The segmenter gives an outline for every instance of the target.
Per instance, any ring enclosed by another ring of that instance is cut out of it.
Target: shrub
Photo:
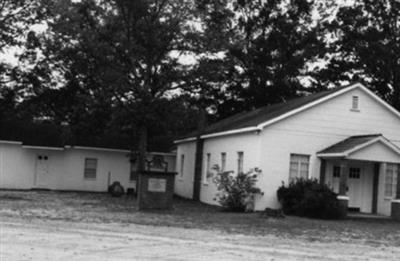
[[[121,197],[125,192],[123,186],[119,183],[121,182],[115,181],[113,184],[109,186],[108,191],[113,197]]]
[[[255,168],[245,173],[239,173],[236,175],[234,175],[233,171],[219,171],[218,165],[213,168],[218,172],[212,181],[217,185],[218,192],[215,199],[225,208],[230,211],[241,212],[254,211],[254,199],[256,195],[263,193],[256,185],[258,175],[261,173],[261,170]]]
[[[337,219],[342,217],[344,213],[337,198],[337,194],[332,191],[327,185],[321,184],[315,179],[298,179],[290,183],[288,187],[282,185],[277,192],[278,200],[281,202],[284,213],[288,215],[304,216],[305,217],[327,219]]]

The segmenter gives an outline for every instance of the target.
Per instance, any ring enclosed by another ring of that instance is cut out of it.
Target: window
[[[225,171],[226,167],[226,153],[222,152],[224,153],[221,153],[221,167],[220,171],[223,172]]]
[[[210,167],[211,167],[210,165],[211,155],[212,154],[208,153],[206,155],[206,169],[204,183],[207,184],[210,179],[212,175]]]
[[[290,165],[289,182],[291,182],[298,178],[302,178],[307,179],[309,175],[309,160],[310,156],[306,155],[295,154],[291,154],[290,157]]]
[[[333,177],[335,178],[339,178],[340,176],[341,170],[340,166],[334,166],[333,171]]]
[[[350,168],[349,171],[349,179],[360,179],[360,175],[361,171],[360,168]]]
[[[352,99],[352,110],[358,111],[359,109],[359,97],[357,96],[353,96]]]
[[[84,179],[94,179],[96,178],[97,166],[97,159],[95,158],[85,158]]]
[[[385,184],[385,197],[393,198],[396,196],[396,192],[397,180],[399,173],[400,170],[399,165],[394,164],[390,164],[388,163],[386,167]]]
[[[184,174],[184,165],[185,155],[183,154],[181,155],[180,164],[180,177],[182,178]]]
[[[243,151],[239,151],[238,154],[238,174],[241,173],[243,173],[243,167],[244,155]]]

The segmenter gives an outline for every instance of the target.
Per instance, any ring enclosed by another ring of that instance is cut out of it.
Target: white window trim
[[[351,111],[358,112],[360,112],[360,97],[357,95],[353,95],[352,98]]]
[[[308,164],[307,175],[306,179],[309,179],[310,177],[310,173],[311,159],[311,155],[309,154],[294,153],[290,153],[289,158],[289,171],[288,180],[289,184],[291,182],[291,178],[290,174],[291,170],[292,156],[298,156],[307,157],[308,159]],[[300,174],[301,168],[300,169],[301,161],[297,162],[298,167],[297,174],[295,178],[300,178]]]
[[[205,170],[203,172],[203,185],[207,185],[209,184],[208,175],[211,169],[211,153],[206,153]]]
[[[391,200],[396,198],[397,190],[397,184],[393,181],[396,179],[399,183],[398,176],[396,178],[396,176],[400,170],[400,166],[397,164],[391,163],[387,163],[385,164],[384,175],[385,173],[384,180],[384,192],[383,190],[385,200]],[[391,196],[387,196],[386,193],[386,177],[388,168],[388,164],[389,165],[397,166],[397,173],[395,170],[392,177],[392,194]]]
[[[221,152],[221,166],[220,171],[222,172],[226,171],[226,165],[227,153],[225,152]]]
[[[184,167],[185,161],[185,154],[181,154],[180,159],[180,172],[178,178],[179,181],[182,181],[184,176],[184,171],[185,165]]]
[[[237,151],[237,174],[241,173],[239,172],[244,172],[244,151]]]
[[[85,157],[84,160],[84,167],[83,176],[84,180],[96,180],[98,175],[98,158],[90,157]],[[88,177],[86,177],[86,168],[87,170],[86,164],[87,160],[94,160],[96,161],[95,176],[94,178]]]

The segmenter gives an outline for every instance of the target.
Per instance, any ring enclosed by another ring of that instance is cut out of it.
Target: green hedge
[[[337,194],[332,191],[327,185],[321,184],[315,179],[298,179],[295,181],[290,183],[288,187],[282,185],[277,192],[278,199],[282,205],[283,210],[286,215],[291,215],[324,219],[338,219],[344,216],[343,210],[337,198]]]

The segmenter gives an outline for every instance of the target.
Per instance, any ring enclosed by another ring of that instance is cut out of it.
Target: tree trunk
[[[146,170],[146,157],[147,151],[148,133],[147,126],[142,125],[142,126],[139,127],[139,134],[138,153],[138,171],[141,172],[145,170]]]

